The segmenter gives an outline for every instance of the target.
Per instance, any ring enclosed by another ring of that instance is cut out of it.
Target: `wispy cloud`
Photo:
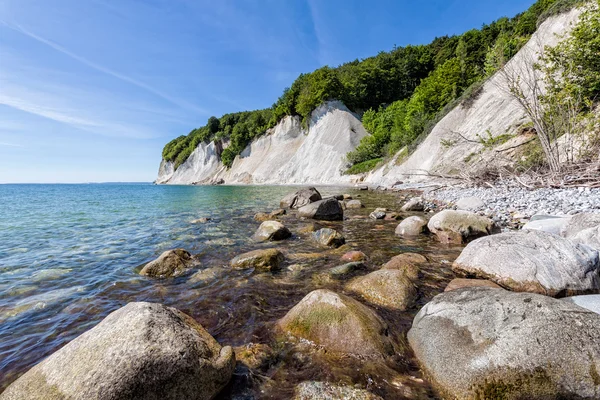
[[[14,143],[0,142],[0,146],[13,147],[23,147],[22,145]]]

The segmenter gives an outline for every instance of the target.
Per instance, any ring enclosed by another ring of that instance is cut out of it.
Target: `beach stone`
[[[363,252],[354,250],[346,253],[340,258],[342,261],[353,262],[364,261],[368,258],[367,257]]]
[[[417,291],[412,279],[410,279],[404,271],[395,269],[382,269],[354,279],[345,287],[349,290],[358,294],[371,303],[384,307],[403,311],[411,307],[416,299],[417,295]]]
[[[281,223],[277,221],[266,221],[262,223],[253,236],[253,240],[258,242],[273,241],[278,241],[286,239],[292,236],[292,234],[288,228],[287,228]]]
[[[593,312],[600,314],[600,294],[593,294],[591,295],[583,295],[567,297],[560,299],[562,300],[570,302]]]
[[[163,278],[179,276],[183,273],[194,263],[190,253],[183,249],[172,249],[164,252],[156,259],[145,265],[140,272],[140,275]]]
[[[256,250],[241,254],[232,259],[230,263],[231,267],[235,269],[245,269],[254,268],[259,271],[266,271],[279,270],[285,258],[283,254],[278,249],[262,249],[260,250]]]
[[[412,211],[423,211],[425,207],[425,205],[424,200],[420,197],[414,197],[405,203],[401,209],[401,211],[407,212]]]
[[[563,228],[561,231],[561,235],[567,238],[571,238],[575,236],[580,232],[587,229],[596,227],[600,225],[600,213],[580,213],[572,216],[572,217]]]
[[[375,395],[365,390],[343,385],[338,385],[327,382],[306,381],[308,382],[303,382],[296,386],[293,400],[384,400],[379,396]]]
[[[538,230],[555,234],[560,235],[562,230],[569,221],[571,219],[567,217],[559,218],[552,218],[542,219],[531,221],[525,224],[521,229],[528,230]]]
[[[269,214],[263,212],[259,212],[254,215],[253,219],[258,222],[262,222],[272,220],[275,218]]]
[[[359,262],[350,262],[345,264],[341,265],[328,269],[325,273],[329,278],[336,279],[340,280],[348,277],[358,270],[362,270],[366,269],[365,263]]]
[[[480,287],[501,288],[500,286],[493,282],[489,280],[479,279],[472,279],[456,278],[449,282],[444,291],[450,291],[459,289],[463,288]]]
[[[278,321],[277,326],[285,332],[294,337],[306,340],[323,347],[332,352],[379,358],[391,356],[394,352],[394,346],[388,334],[388,326],[372,309],[349,297],[329,290],[321,289],[309,293],[282,318]]]
[[[432,216],[427,226],[430,231],[435,234],[442,243],[450,243],[459,244],[468,239],[490,234],[493,227],[493,221],[488,218],[480,216],[469,211],[453,210],[444,210]]]
[[[359,200],[351,200],[346,202],[346,208],[349,209],[359,209],[363,207],[362,202]]]
[[[386,213],[382,211],[375,211],[371,213],[370,213],[369,217],[372,219],[377,220],[384,219],[386,215]]]
[[[485,207],[485,203],[480,198],[476,197],[463,197],[457,201],[455,205],[458,210],[473,211],[480,209]]]
[[[408,333],[408,341],[425,374],[445,398],[460,399],[596,399],[600,389],[600,316],[568,302],[532,293],[517,293],[499,289],[479,287],[462,289],[446,292],[435,297],[418,312]]]
[[[298,209],[300,218],[308,218],[320,220],[327,220],[331,221],[336,220],[343,220],[343,210],[338,201],[334,199],[327,199],[314,202]]]
[[[282,199],[280,203],[280,208],[285,209],[285,208],[298,209],[311,203],[318,201],[322,199],[321,195],[315,187],[311,187],[309,188],[302,189],[293,193],[289,194]]]
[[[335,230],[330,228],[323,228],[319,230],[312,233],[312,238],[318,243],[323,246],[332,247],[336,248],[342,246],[345,242],[344,236]]]
[[[576,244],[567,239],[542,231],[523,230],[508,232],[481,238],[468,244],[453,264],[454,271],[491,280],[500,285],[511,290],[541,293],[550,296],[584,293],[588,291],[600,289],[599,259],[598,252],[586,246]]]
[[[352,195],[348,194],[343,194],[342,197],[343,195],[343,200],[351,200],[353,199]]]
[[[310,224],[303,225],[303,226],[299,228],[298,232],[304,234],[312,233],[313,232],[317,230],[317,226],[313,223],[308,223]]]
[[[575,235],[570,238],[574,243],[586,245],[600,252],[600,225],[597,226],[592,228],[585,229],[579,232]]]
[[[427,231],[427,222],[424,218],[417,216],[412,216],[407,218],[400,222],[395,231],[395,234],[399,236],[417,236]]]
[[[280,208],[280,209],[273,210],[269,215],[272,217],[283,216],[281,215],[286,215],[287,211],[284,209]]]
[[[386,213],[385,220],[400,220],[402,219],[402,215],[400,213],[394,212],[390,212],[392,213]]]
[[[32,368],[13,383],[0,396],[1,400],[32,399],[56,400],[61,399],[166,399],[191,399],[206,400],[214,398],[230,379],[235,367],[235,359],[231,346],[223,347],[195,320],[174,308],[152,303],[136,302],[127,305],[111,313],[95,327],[79,336]]]

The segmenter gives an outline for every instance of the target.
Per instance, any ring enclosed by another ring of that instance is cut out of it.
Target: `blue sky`
[[[229,112],[269,107],[300,73],[311,71],[323,65],[335,66],[344,62],[373,55],[398,45],[427,43],[437,36],[461,33],[503,16],[512,16],[530,6],[534,0],[389,1],[339,0],[235,0],[0,0],[0,182],[71,182],[150,181],[156,177],[162,146],[171,139],[204,124],[209,116]]]

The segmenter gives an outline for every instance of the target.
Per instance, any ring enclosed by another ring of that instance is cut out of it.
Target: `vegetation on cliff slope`
[[[231,142],[221,155],[222,163],[229,167],[234,159],[252,139],[263,134],[285,116],[298,115],[306,123],[312,111],[326,100],[341,99],[353,112],[364,113],[364,124],[371,135],[365,138],[356,150],[348,155],[349,162],[354,165],[386,156],[411,143],[424,132],[443,108],[462,94],[470,86],[494,72],[494,65],[490,61],[499,50],[511,58],[535,30],[538,20],[572,5],[577,0],[539,0],[526,11],[513,18],[502,18],[479,29],[473,29],[459,36],[440,37],[425,45],[398,47],[363,60],[356,60],[333,68],[326,66],[311,73],[301,74],[269,109],[227,114],[219,118],[211,117],[205,126],[193,130],[186,136],[181,136],[168,143],[163,150],[163,159],[174,162],[176,168],[186,160],[199,143],[224,138]],[[375,166],[373,162],[362,165]]]

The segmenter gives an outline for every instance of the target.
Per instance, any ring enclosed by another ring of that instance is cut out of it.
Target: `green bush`
[[[345,175],[350,175],[364,173],[373,170],[377,165],[379,163],[384,160],[382,159],[384,158],[375,158],[377,159],[373,159],[356,164],[351,167],[344,172]]]

